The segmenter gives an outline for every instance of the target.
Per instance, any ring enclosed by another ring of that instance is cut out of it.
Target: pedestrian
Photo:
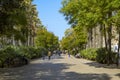
[[[42,52],[42,57],[43,61],[45,59],[45,55],[43,50]]]
[[[58,55],[61,56],[61,52],[62,51],[58,50]]]
[[[70,57],[70,52],[68,50],[68,57]]]
[[[114,46],[114,52],[118,52],[118,45],[117,42]]]
[[[51,57],[51,51],[48,51],[48,58],[50,61]]]

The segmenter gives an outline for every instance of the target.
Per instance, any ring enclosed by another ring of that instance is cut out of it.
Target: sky
[[[69,25],[68,25],[67,21],[66,21],[64,16],[59,11],[62,6],[61,4],[62,0],[34,0],[33,3],[34,4],[36,4],[38,12],[38,16],[40,19],[43,25],[46,26],[47,30],[54,33],[55,35],[59,37],[59,40],[61,40],[64,35],[65,30],[69,28],[71,26]]]

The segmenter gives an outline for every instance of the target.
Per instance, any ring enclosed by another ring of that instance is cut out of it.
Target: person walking
[[[45,55],[43,50],[42,52],[42,57],[43,61],[45,59]]]
[[[68,49],[68,57],[70,57],[70,53]]]
[[[50,61],[51,57],[51,51],[48,51],[48,58]]]

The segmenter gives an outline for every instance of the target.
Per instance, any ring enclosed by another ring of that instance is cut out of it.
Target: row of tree
[[[36,7],[37,6],[32,3],[33,0],[0,0],[0,67],[9,67],[20,66],[28,63],[30,59],[41,57],[43,53],[46,55],[49,48],[50,49],[52,50],[57,49],[58,46],[59,48],[58,37],[54,35],[55,34],[51,32],[46,29],[45,26],[43,26],[39,18],[38,17],[38,13]]]
[[[96,44],[101,46],[98,47],[103,47],[103,43],[104,45],[105,43],[105,47],[108,53],[107,63],[110,64],[112,57],[111,52],[112,28],[115,28],[119,35],[118,42],[119,45],[117,46],[120,46],[120,4],[119,6],[120,2],[119,0],[63,0],[62,3],[62,9],[61,7],[60,12],[64,15],[66,20],[67,20],[70,25],[71,23],[72,30],[73,30],[71,35],[69,35],[69,37],[67,36],[66,35],[64,39],[63,37],[62,43],[63,43],[67,40],[65,39],[69,40],[70,36],[72,36],[73,37],[70,42],[76,42],[77,46],[76,44],[77,47],[81,46],[85,47],[86,44],[86,47],[90,48],[94,46],[95,46],[95,42],[94,42],[97,37],[95,36],[99,36],[99,39],[97,39],[99,43],[100,44]],[[101,34],[97,35],[95,35],[99,32]],[[103,37],[104,38],[104,44],[103,42]],[[76,46],[72,46],[73,48]],[[70,43],[69,43],[67,44],[72,44]],[[75,37],[74,35],[75,32]],[[119,53],[119,48],[118,51]]]
[[[14,45],[18,46],[16,45],[22,45],[20,44],[28,46],[31,45],[33,46],[34,44],[34,39],[33,39],[35,36],[35,32],[36,26],[40,25],[41,24],[39,19],[38,18],[38,13],[36,9],[36,6],[32,4],[32,0],[0,0],[0,37],[2,47],[4,45],[10,44]]]
[[[0,0],[0,44],[2,48],[5,45],[13,45],[18,46],[22,45],[27,46],[34,46],[39,44],[43,44],[47,45],[47,46],[42,46],[48,48],[48,46],[49,45],[50,48],[52,44],[52,42],[48,41],[50,44],[46,44],[46,43],[38,41],[34,41],[36,36],[37,38],[36,40],[38,40],[38,38],[38,37],[42,39],[44,40],[42,41],[46,41],[46,37],[50,37],[51,40],[51,37],[53,41],[56,40],[55,43],[58,43],[58,38],[52,33],[48,31],[46,30],[48,29],[43,29],[43,27],[45,28],[42,24],[39,18],[38,17],[38,13],[36,7],[37,6],[32,3],[33,0]],[[46,34],[44,35],[39,34],[41,33],[44,32],[43,34]],[[37,44],[34,43],[37,42]],[[55,40],[54,38],[55,36]],[[42,45],[38,45],[40,46]],[[38,43],[39,42],[41,43]]]

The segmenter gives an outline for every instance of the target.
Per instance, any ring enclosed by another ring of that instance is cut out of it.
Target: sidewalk
[[[60,56],[54,56],[51,60],[45,59],[46,60],[38,59],[33,61],[28,65],[21,67],[17,68],[5,69],[0,69],[0,80],[120,80],[120,69],[112,68],[103,67],[103,65],[101,64],[96,63],[96,62],[83,59],[77,59],[72,56],[68,57],[68,55],[64,55]]]

